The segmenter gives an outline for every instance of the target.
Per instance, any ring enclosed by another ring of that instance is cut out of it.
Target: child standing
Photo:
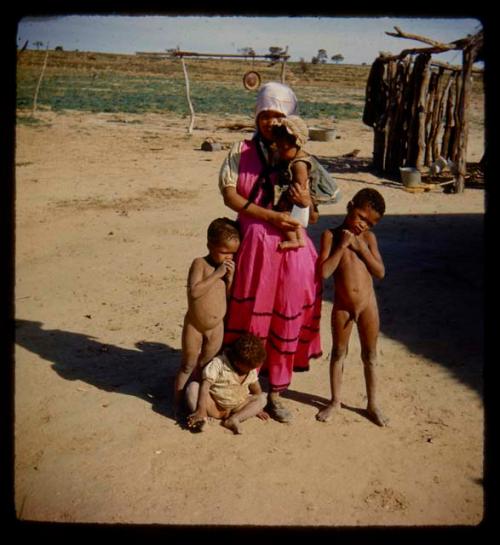
[[[318,215],[317,208],[314,203],[304,208],[294,205],[290,197],[288,189],[292,184],[298,184],[303,189],[308,189],[310,173],[312,167],[310,157],[303,147],[307,141],[308,135],[307,125],[300,117],[292,115],[284,118],[277,119],[272,129],[272,133],[280,161],[287,163],[279,184],[275,186],[275,210],[290,212],[292,217],[300,221],[301,225],[295,230],[287,231],[284,240],[278,245],[282,249],[291,249],[305,246],[302,229],[306,227],[309,222],[316,223]]]
[[[341,392],[344,362],[353,325],[357,324],[360,341],[367,395],[367,412],[370,419],[380,426],[386,425],[387,421],[378,408],[376,396],[377,386],[375,369],[377,352],[377,341],[379,330],[379,315],[372,277],[382,279],[386,273],[382,258],[379,252],[376,237],[370,230],[379,222],[385,211],[385,203],[381,194],[374,189],[366,188],[359,191],[348,204],[346,216],[342,225],[334,229],[323,231],[318,262],[322,276],[325,280],[333,274],[334,282],[334,297],[331,320],[333,342],[330,366],[330,382],[332,399],[329,404],[316,415],[317,420],[326,422],[341,408]]]
[[[203,368],[201,386],[196,380],[189,383],[186,393],[188,406],[192,413],[188,418],[188,426],[202,431],[209,416],[222,420],[222,424],[236,434],[242,434],[240,423],[251,417],[258,415],[265,418],[263,411],[267,401],[258,379],[257,368],[261,366],[265,359],[266,353],[263,343],[256,335],[245,333],[220,355],[214,358]]]
[[[201,367],[213,358],[219,351],[222,345],[224,329],[223,321],[226,313],[228,296],[232,283],[235,269],[234,256],[240,246],[240,237],[236,222],[226,218],[218,218],[211,222],[207,230],[207,241],[208,255],[194,259],[189,270],[187,288],[188,309],[185,315],[182,336],[182,356],[181,365],[176,375],[174,391],[174,409],[176,417],[181,403],[183,390],[193,371],[197,366]]]

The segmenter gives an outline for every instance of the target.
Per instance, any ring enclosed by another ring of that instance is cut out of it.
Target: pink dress
[[[226,318],[224,344],[229,344],[245,332],[250,332],[262,338],[266,345],[267,359],[260,370],[267,370],[271,391],[282,391],[290,385],[293,370],[309,370],[309,359],[321,356],[320,327],[322,283],[316,269],[317,252],[311,239],[306,235],[306,247],[282,251],[277,247],[282,238],[282,232],[268,223],[251,218],[243,213],[238,216],[242,233],[242,242],[236,258],[236,272]],[[262,168],[254,141],[247,140],[242,143],[237,191],[243,198],[248,196]],[[259,204],[260,192],[254,201]]]

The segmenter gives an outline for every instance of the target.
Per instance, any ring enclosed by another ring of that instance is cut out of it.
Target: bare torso
[[[334,280],[334,304],[336,308],[347,310],[351,314],[357,317],[367,306],[371,301],[374,294],[373,283],[372,277],[366,265],[353,249],[347,247],[333,276]],[[333,229],[333,237],[332,252],[338,240],[339,231]],[[368,234],[364,233],[358,236],[366,241]]]
[[[216,280],[213,286],[204,294],[196,298],[191,297],[188,287],[188,310],[186,314],[186,320],[199,331],[203,333],[212,329],[222,322],[227,311],[226,284],[222,278]],[[213,273],[216,267],[208,263],[205,258],[201,257],[194,260],[192,267],[199,267],[202,275],[202,280],[206,278]]]

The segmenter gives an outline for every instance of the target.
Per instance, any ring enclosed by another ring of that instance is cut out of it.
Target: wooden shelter
[[[403,50],[399,55],[380,54],[372,65],[367,83],[363,122],[374,128],[373,166],[380,172],[391,177],[399,177],[399,167],[414,167],[421,171],[441,157],[453,163],[455,172],[453,184],[455,192],[463,191],[465,183],[468,127],[468,111],[471,93],[473,65],[483,47],[483,32],[446,44],[420,36],[405,33],[395,26],[396,33],[386,32],[388,35],[416,40],[426,43],[429,47]],[[431,54],[461,49],[463,61],[461,68],[433,60]]]

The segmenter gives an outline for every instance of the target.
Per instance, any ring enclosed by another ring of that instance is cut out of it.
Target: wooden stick
[[[423,67],[423,74],[420,85],[420,89],[417,106],[418,118],[417,148],[415,164],[416,168],[420,170],[423,166],[424,162],[424,157],[426,146],[426,135],[425,131],[426,127],[425,120],[426,122],[426,97],[429,85],[430,71],[429,63],[430,57],[428,58]]]
[[[287,54],[288,48],[288,46],[286,46],[285,52],[284,52],[282,61],[281,74],[281,83],[284,84],[285,84],[285,68],[286,62],[289,57]]]
[[[390,36],[411,39],[422,42],[434,46],[443,46],[444,44],[436,41],[429,38],[413,34],[406,33],[402,31],[398,26],[393,26],[396,31],[395,33],[386,31],[385,33]]]
[[[33,103],[32,116],[34,116],[36,112],[37,108],[37,103],[38,95],[41,83],[47,63],[49,51],[49,44],[47,44],[46,53],[44,61],[41,72],[39,77],[34,96]]]
[[[189,107],[191,115],[191,119],[188,131],[189,134],[192,134],[195,120],[195,114],[193,106],[190,97],[190,87],[188,75],[184,59],[185,58],[181,57],[181,61],[183,69],[185,79],[186,87],[186,94]]]
[[[458,146],[457,155],[455,160],[458,171],[454,188],[456,193],[460,193],[464,191],[466,170],[466,161],[468,137],[468,113],[472,86],[471,69],[473,62],[474,54],[474,50],[466,49],[463,53],[463,63],[464,69],[462,75],[462,90],[458,107],[459,114],[461,121],[460,131],[458,137]]]

